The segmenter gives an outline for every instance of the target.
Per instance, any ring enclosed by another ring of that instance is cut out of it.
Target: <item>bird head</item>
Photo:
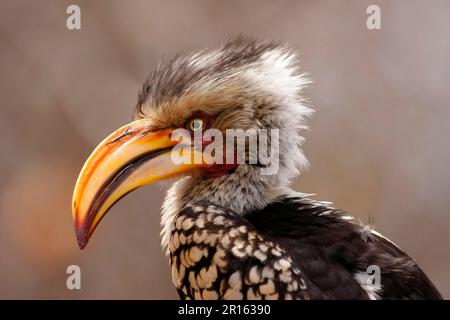
[[[173,211],[192,201],[206,201],[226,206],[238,213],[243,213],[265,206],[279,190],[284,189],[307,163],[301,148],[303,141],[301,131],[306,128],[305,120],[312,112],[306,107],[300,93],[308,82],[296,67],[296,57],[286,46],[237,38],[214,50],[200,52],[184,57],[177,57],[170,61],[160,64],[143,85],[134,114],[134,121],[118,129],[101,142],[88,158],[81,171],[76,184],[73,197],[73,215],[79,246],[84,248],[95,229],[108,210],[125,195],[141,186],[162,180],[171,179],[178,180],[169,191],[163,209],[163,242],[167,241],[169,222]],[[231,130],[241,130],[248,134],[243,151],[243,161],[238,161],[237,148],[230,148],[232,153],[223,146],[216,148],[215,153],[222,161],[206,161],[206,149],[217,137],[206,139],[201,135],[210,129],[224,136]],[[272,148],[270,158],[277,160],[276,170],[268,174],[262,171],[273,163],[261,164],[258,153],[247,146],[252,136],[260,134],[261,130],[277,130],[277,136],[269,134],[265,136],[270,146],[276,144],[278,148]],[[174,161],[174,151],[189,161]],[[198,144],[196,136],[203,137]]]

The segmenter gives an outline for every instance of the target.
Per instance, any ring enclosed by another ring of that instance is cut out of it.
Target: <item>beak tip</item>
[[[82,250],[86,247],[88,241],[86,240],[78,240],[78,245],[81,251]]]
[[[89,240],[89,237],[85,231],[84,228],[77,228],[76,226],[76,236],[79,248],[82,250],[85,248]]]

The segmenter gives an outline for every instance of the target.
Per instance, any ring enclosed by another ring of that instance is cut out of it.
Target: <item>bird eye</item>
[[[203,120],[199,118],[195,118],[189,120],[186,125],[187,129],[188,129],[193,132],[198,131],[202,131],[204,128],[204,120]]]

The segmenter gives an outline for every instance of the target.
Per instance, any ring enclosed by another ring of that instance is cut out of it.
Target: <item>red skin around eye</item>
[[[225,156],[222,164],[217,164],[215,163],[211,165],[204,170],[206,174],[209,178],[214,178],[219,177],[227,173],[231,172],[238,166],[237,162],[237,158],[235,155],[235,162],[231,164],[227,164],[225,160]]]
[[[232,171],[238,166],[237,156],[235,153],[233,163],[226,163],[226,157],[224,154],[222,164],[215,163],[211,165],[204,169],[204,173],[210,178],[214,178],[219,177]],[[203,119],[204,123],[205,130],[211,128],[214,122],[214,118],[208,115],[202,114],[196,114],[190,118],[199,118]],[[201,143],[203,149],[214,141],[207,138],[206,139],[202,139]]]
[[[227,163],[226,160],[226,155],[224,151],[224,153],[222,163],[214,163],[207,167],[204,171],[209,178],[216,178],[233,171],[238,165],[237,157],[236,153],[233,157],[233,162],[231,163]],[[203,149],[208,145],[214,141],[215,140],[209,141],[209,139],[206,139],[202,141],[202,145]]]

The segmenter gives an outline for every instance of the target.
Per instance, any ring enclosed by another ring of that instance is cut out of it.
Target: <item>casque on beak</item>
[[[165,129],[151,132],[148,120],[143,119],[135,121],[122,127],[110,135],[97,146],[85,163],[80,173],[74,189],[72,211],[79,248],[84,248],[95,229],[108,210],[119,200],[130,192],[142,186],[159,180],[171,178],[195,169],[203,165],[192,162],[187,164],[178,164],[171,159],[171,151],[179,142],[171,139],[174,129]],[[197,151],[192,148],[190,157],[198,157]]]

